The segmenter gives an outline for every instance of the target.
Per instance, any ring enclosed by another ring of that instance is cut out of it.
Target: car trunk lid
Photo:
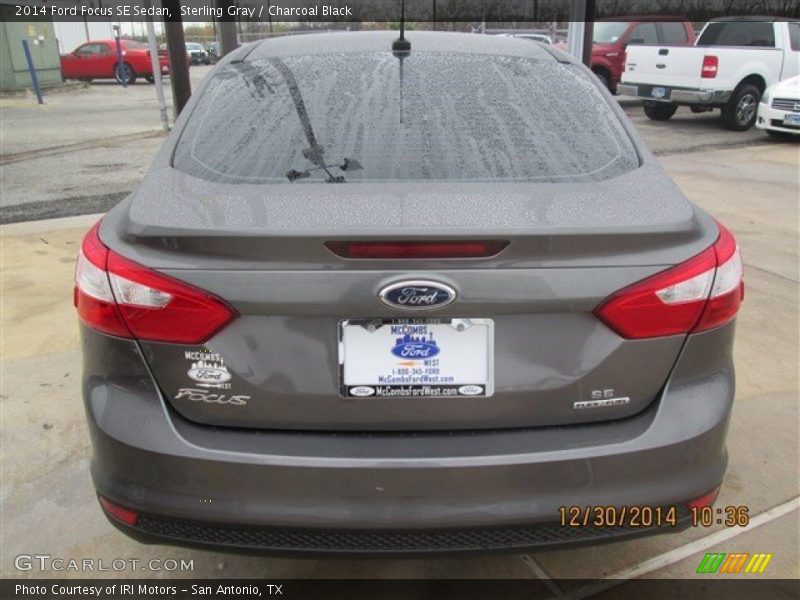
[[[698,253],[713,243],[716,230],[710,217],[692,208],[657,167],[646,165],[632,173],[604,182],[555,184],[402,183],[391,187],[363,182],[349,187],[321,184],[258,186],[226,186],[197,180],[169,169],[148,178],[127,210],[113,213],[100,231],[104,242],[124,256],[212,293],[228,302],[241,315],[202,346],[141,342],[142,351],[168,403],[185,418],[212,425],[270,429],[379,431],[506,428],[572,424],[624,417],[643,409],[659,395],[685,338],[681,335],[643,340],[624,340],[591,313],[611,293]],[[361,397],[342,385],[346,364],[343,323],[379,330],[377,341],[355,353],[359,364],[379,355],[378,371],[394,360],[400,375],[438,366],[391,354],[405,331],[382,328],[437,325],[421,332],[422,342],[443,335],[438,358],[459,376],[455,387],[489,383],[479,394],[471,390],[451,396],[370,393]],[[327,248],[325,242],[493,240],[508,245],[494,256],[405,260],[341,258]],[[381,292],[399,283],[421,281],[454,290],[455,301],[420,313],[382,301]],[[457,326],[465,323],[480,333],[478,341],[458,337]]]

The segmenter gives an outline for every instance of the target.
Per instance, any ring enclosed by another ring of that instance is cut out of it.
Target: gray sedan
[[[639,139],[627,118],[590,71],[553,47],[507,37],[412,31],[399,45],[391,31],[283,37],[246,45],[222,59],[190,101],[138,190],[108,213],[86,236],[78,259],[75,294],[84,351],[83,393],[94,450],[91,470],[98,497],[112,524],[142,541],[281,553],[387,553],[516,550],[625,539],[636,535],[681,531],[714,501],[726,467],[725,437],[734,394],[733,323],[743,295],[741,258],[732,233],[685,198]]]

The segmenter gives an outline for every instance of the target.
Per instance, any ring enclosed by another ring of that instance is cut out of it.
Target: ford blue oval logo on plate
[[[379,295],[382,302],[392,307],[411,310],[426,310],[443,307],[453,302],[457,296],[454,289],[444,284],[435,282],[417,280],[419,281],[405,281],[392,284],[382,289]]]
[[[431,337],[426,339],[426,336],[416,336],[407,334],[400,337],[396,338],[396,342],[391,351],[396,357],[414,360],[420,360],[433,358],[439,354],[440,350],[436,341]]]
[[[340,394],[344,397],[376,401],[381,399],[423,397],[432,398],[489,398],[494,392],[494,320],[486,318],[455,318],[443,316],[423,318],[418,315],[406,315],[401,317],[386,319],[376,318],[343,320],[339,322],[339,370]]]

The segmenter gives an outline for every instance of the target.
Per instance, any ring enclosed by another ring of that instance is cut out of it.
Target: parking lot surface
[[[745,265],[746,299],[738,318],[736,347],[737,395],[728,443],[730,464],[717,506],[747,505],[752,519],[750,527],[728,529],[721,525],[604,546],[522,555],[453,557],[434,559],[295,559],[255,557],[137,544],[109,526],[98,507],[88,473],[90,449],[80,395],[80,356],[76,321],[71,301],[74,258],[82,235],[99,215],[91,215],[0,225],[0,282],[2,293],[0,353],[2,465],[2,519],[0,575],[6,577],[86,576],[86,573],[17,571],[14,556],[39,553],[65,558],[140,559],[192,559],[194,569],[181,572],[142,570],[103,574],[130,577],[412,578],[523,578],[541,581],[544,595],[577,590],[584,582],[569,583],[570,578],[620,577],[603,585],[607,587],[638,577],[691,578],[705,552],[768,552],[774,555],[764,578],[800,578],[798,547],[800,469],[797,450],[800,428],[798,416],[799,300],[798,251],[800,147],[792,143],[775,143],[754,132],[736,135],[721,129],[713,116],[680,114],[674,122],[651,124],[634,115],[634,120],[654,147],[665,149],[660,160],[689,198],[725,222],[741,243]],[[143,143],[130,164],[130,183],[160,142],[160,138],[144,138],[122,145],[129,149]],[[6,164],[4,169],[38,161],[65,160],[69,153]],[[602,586],[582,593],[611,597]],[[668,152],[682,138],[683,151]],[[105,150],[90,159],[103,162]],[[628,112],[642,111],[637,105],[629,105]],[[708,150],[709,143],[724,149]]]

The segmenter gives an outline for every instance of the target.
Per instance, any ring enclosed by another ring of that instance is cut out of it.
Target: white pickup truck
[[[765,89],[777,81],[800,74],[800,21],[764,17],[727,17],[710,21],[703,29],[694,46],[660,46],[629,45],[626,51],[626,64],[617,93],[644,99],[644,109],[649,118],[662,121],[670,118],[680,105],[690,106],[695,113],[721,108],[723,124],[731,130],[742,131],[750,128],[755,121],[758,104]]]

